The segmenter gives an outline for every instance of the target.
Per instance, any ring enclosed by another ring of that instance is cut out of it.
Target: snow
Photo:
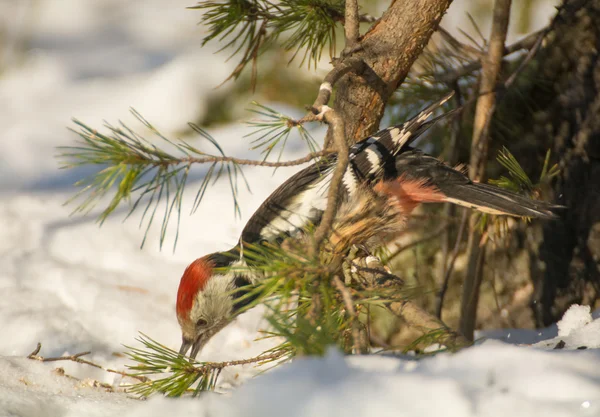
[[[151,231],[144,249],[139,248],[143,234],[134,218],[122,223],[125,212],[120,210],[99,229],[93,217],[69,216],[73,206],[62,206],[73,193],[72,183],[85,172],[58,171],[55,146],[72,144],[76,136],[65,129],[73,116],[96,128],[105,120],[115,124],[120,120],[142,129],[128,112],[132,106],[170,137],[180,137],[189,121],[198,120],[207,110],[209,95],[228,93],[227,87],[214,89],[236,65],[210,49],[199,48],[203,28],[196,25],[199,13],[185,9],[190,0],[86,0],[0,0],[0,26],[3,30],[0,64],[0,127],[3,142],[0,165],[0,416],[142,416],[185,415],[306,416],[318,415],[471,416],[541,415],[548,416],[600,415],[600,319],[592,317],[588,307],[573,306],[558,325],[537,331],[515,329],[480,332],[481,343],[455,354],[441,354],[421,359],[383,355],[344,358],[333,349],[323,358],[303,358],[253,378],[261,370],[250,366],[224,369],[218,389],[227,395],[207,393],[198,399],[169,399],[156,396],[144,402],[120,390],[121,376],[85,365],[66,361],[44,363],[25,358],[41,342],[40,355],[48,357],[91,351],[85,358],[111,369],[125,370],[124,345],[140,346],[135,339],[140,331],[176,350],[181,339],[174,311],[174,298],[181,273],[190,261],[209,252],[226,249],[234,244],[245,221],[266,196],[298,167],[274,172],[257,168],[245,170],[253,193],[241,188],[242,220],[235,220],[226,181],[216,183],[195,215],[188,216],[197,183],[188,185],[177,251],[171,252],[171,239],[160,252],[156,228]],[[264,326],[261,308],[244,315],[210,341],[199,359],[218,361],[256,356],[274,343],[268,340],[254,341]],[[249,129],[240,124],[210,128],[210,133],[221,141],[227,154],[255,158],[243,136]],[[303,156],[305,148],[293,145],[283,157]]]
[[[584,327],[592,321],[591,310],[590,306],[572,305],[565,313],[562,318],[557,324],[559,337],[564,337],[569,336],[573,332],[578,330]]]

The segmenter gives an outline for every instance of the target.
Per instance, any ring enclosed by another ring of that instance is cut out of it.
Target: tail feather
[[[501,188],[485,184],[471,182],[466,184],[441,184],[437,186],[446,197],[446,201],[462,206],[472,208],[485,213],[523,217],[530,217],[546,219],[556,219],[558,216],[552,211],[562,207],[545,202],[535,200]]]
[[[472,182],[465,174],[418,150],[409,148],[395,157],[396,177],[388,179],[401,185],[407,181],[426,181],[422,184],[427,185],[444,196],[443,200],[462,206],[472,208],[485,213],[549,219],[558,218],[554,211],[562,207],[550,203],[539,201],[493,185]],[[421,202],[432,202],[417,195],[412,199]]]
[[[378,132],[370,137],[387,148],[390,153],[394,155],[401,151],[404,146],[416,140],[419,136],[436,122],[442,118],[454,113],[457,109],[448,112],[442,115],[437,117],[431,121],[427,122],[434,112],[450,99],[454,94],[454,92],[450,92],[437,101],[428,106],[403,124],[389,127]]]

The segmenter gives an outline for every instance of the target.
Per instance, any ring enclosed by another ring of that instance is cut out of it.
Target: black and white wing
[[[274,191],[261,205],[248,221],[242,233],[241,241],[247,243],[253,243],[265,240],[272,240],[282,236],[290,236],[303,229],[310,223],[317,224],[320,220],[327,203],[327,192],[335,163],[335,158],[330,158],[311,165],[292,176]]]
[[[249,220],[242,233],[241,241],[248,243],[276,239],[280,237],[294,235],[297,231],[302,230],[309,224],[318,224],[327,204],[327,195],[336,159],[333,155],[300,171],[285,182],[270,195]],[[349,200],[366,185],[371,185],[384,178],[394,178],[397,174],[395,158],[402,148],[416,139],[443,115],[429,122],[426,121],[435,111],[452,97],[452,92],[426,108],[413,118],[400,125],[387,128],[357,143],[350,148],[349,165],[342,182],[342,199]]]
[[[454,93],[452,92],[428,106],[403,124],[386,128],[367,138],[357,143],[350,148],[350,164],[359,180],[373,183],[383,178],[390,178],[396,175],[394,160],[396,155],[418,138],[438,121],[454,113],[454,111],[447,112],[431,120],[427,121],[438,109],[452,97]]]

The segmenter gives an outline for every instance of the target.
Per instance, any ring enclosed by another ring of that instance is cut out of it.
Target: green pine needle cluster
[[[202,391],[213,390],[222,368],[209,366],[199,362],[191,361],[142,333],[137,340],[143,344],[144,348],[138,348],[126,346],[127,350],[126,355],[137,364],[129,368],[138,376],[161,375],[162,377],[146,382],[140,382],[128,390],[141,396],[147,397],[154,393],[159,392],[168,396],[178,397],[189,391],[191,386],[197,383],[196,388],[191,390],[195,395]]]
[[[526,173],[519,162],[506,147],[503,147],[497,157],[498,163],[508,170],[508,176],[502,176],[498,179],[489,179],[488,183],[519,193],[524,193],[533,198],[539,196],[542,185],[547,183],[560,172],[557,163],[550,167],[551,150],[546,151],[544,163],[538,182],[534,183]],[[487,214],[482,213],[478,222],[478,227],[481,232],[488,231],[487,235],[504,236],[509,236],[508,218],[504,217],[491,216]],[[529,222],[529,217],[524,220]]]
[[[209,33],[203,40],[203,45],[212,41],[225,42],[221,50],[228,49],[233,50],[231,57],[236,55],[241,56],[240,62],[229,78],[237,79],[243,70],[249,63],[253,63],[253,80],[256,76],[256,61],[259,55],[270,47],[277,44],[288,51],[293,51],[292,60],[304,49],[302,64],[308,59],[308,64],[316,64],[322,54],[323,49],[328,46],[330,55],[334,55],[336,23],[343,19],[345,2],[341,0],[285,0],[274,2],[267,0],[229,0],[224,2],[204,1],[190,8],[202,10],[203,14],[201,21],[208,29]]]
[[[256,284],[247,288],[242,295],[237,289],[235,295],[248,302],[240,313],[264,303],[267,308],[266,317],[270,328],[264,332],[264,338],[276,338],[280,343],[253,360],[232,361],[228,363],[214,363],[190,361],[144,335],[139,339],[144,348],[128,348],[128,356],[138,364],[130,368],[142,376],[158,376],[159,378],[133,386],[132,392],[145,396],[160,392],[170,396],[179,396],[189,392],[196,394],[201,391],[214,390],[220,371],[226,366],[246,364],[282,363],[296,356],[323,355],[329,347],[334,346],[347,353],[355,352],[357,343],[363,343],[363,351],[369,351],[369,316],[378,309],[384,309],[391,303],[404,300],[414,295],[400,283],[383,274],[380,281],[385,281],[387,285],[372,286],[358,280],[350,280],[343,275],[341,260],[322,255],[313,257],[306,256],[306,241],[286,241],[284,247],[272,244],[244,245],[244,256],[248,263],[248,267],[235,267],[235,274],[259,274],[263,276]],[[345,281],[355,315],[350,313],[347,302],[334,282],[336,276]],[[356,340],[357,334],[362,337],[360,341]]]
[[[225,156],[221,147],[215,139],[196,125],[190,124],[191,128],[210,144],[216,150],[216,154],[204,152],[184,141],[172,141],[163,135],[137,112],[132,110],[133,116],[157,139],[164,145],[173,149],[174,154],[153,143],[122,123],[118,126],[104,125],[109,133],[104,134],[77,120],[73,121],[81,129],[72,131],[80,137],[76,146],[61,147],[61,152],[58,156],[62,164],[61,169],[70,169],[82,166],[96,166],[99,170],[90,176],[79,181],[75,185],[82,188],[67,204],[81,197],[84,199],[73,212],[87,214],[109,193],[113,193],[112,199],[99,215],[98,220],[101,224],[124,202],[129,203],[128,217],[141,205],[145,206],[140,222],[140,227],[145,223],[145,233],[142,246],[161,206],[162,206],[162,223],[160,233],[160,246],[164,243],[167,233],[169,222],[173,215],[178,216],[174,246],[176,245],[182,208],[183,194],[191,168],[194,163],[205,163],[209,166],[198,189],[192,209],[192,214],[197,209],[203,198],[208,187],[223,175],[227,175],[233,200],[235,213],[239,215],[238,191],[237,184],[239,176],[243,178],[243,173],[237,162],[222,160]]]
[[[108,133],[103,133],[78,120],[73,120],[79,129],[70,129],[79,136],[75,146],[61,147],[58,156],[62,169],[73,169],[79,167],[96,167],[95,173],[74,184],[81,189],[66,204],[79,200],[73,213],[87,214],[99,204],[109,200],[97,217],[100,225],[121,206],[128,206],[127,218],[139,208],[143,208],[140,224],[145,230],[141,246],[144,246],[149,232],[156,219],[161,219],[159,242],[161,249],[168,234],[170,221],[175,215],[176,219],[174,249],[177,243],[184,193],[193,165],[206,165],[205,170],[199,183],[191,210],[192,215],[204,199],[207,189],[223,176],[227,178],[233,200],[234,214],[239,215],[238,186],[239,178],[250,189],[238,160],[227,156],[217,141],[208,133],[194,124],[190,124],[191,129],[208,145],[213,148],[213,152],[206,152],[183,140],[174,141],[166,137],[136,111],[132,110],[133,114],[150,135],[151,140],[121,122],[118,126],[104,124]],[[265,106],[256,103],[253,111],[267,118],[249,123],[258,129],[253,134],[260,135],[253,149],[263,148],[264,162],[270,155],[279,145],[279,161],[292,129],[297,130],[312,152],[318,151],[318,145],[307,130],[293,119]],[[245,160],[241,163],[259,164]]]
[[[504,147],[499,153],[497,159],[502,166],[507,169],[510,177],[502,176],[498,179],[490,179],[488,183],[517,192],[525,192],[529,195],[535,194],[542,184],[546,183],[560,172],[557,163],[550,167],[551,150],[547,151],[538,183],[534,184],[517,160],[507,148]]]
[[[267,160],[273,151],[279,146],[279,151],[277,161],[280,161],[284,150],[292,130],[296,129],[300,135],[300,139],[305,142],[311,152],[317,152],[321,149],[319,145],[304,126],[290,117],[280,113],[273,109],[253,101],[252,106],[249,111],[265,118],[264,119],[248,121],[248,125],[256,129],[244,137],[258,137],[252,140],[252,149],[262,149],[263,160]]]

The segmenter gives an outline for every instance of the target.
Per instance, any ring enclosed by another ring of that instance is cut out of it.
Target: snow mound
[[[567,337],[574,331],[581,329],[592,321],[591,310],[590,306],[572,305],[565,313],[562,318],[557,324],[558,328],[558,337]]]
[[[562,318],[557,324],[558,330],[558,336],[550,339],[544,340],[534,345],[539,348],[562,349],[571,350],[600,349],[600,318],[593,320],[593,316],[590,311],[591,310],[589,306],[572,305],[565,313]]]

